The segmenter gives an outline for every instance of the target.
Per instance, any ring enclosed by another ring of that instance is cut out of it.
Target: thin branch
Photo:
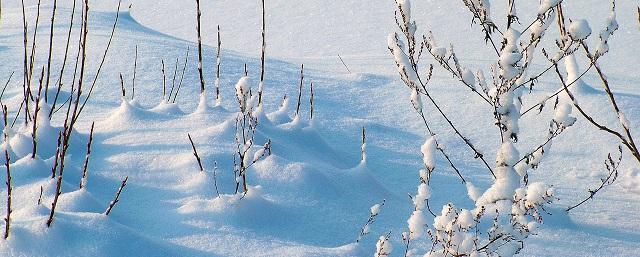
[[[79,186],[80,189],[86,187],[88,176],[88,170],[89,162],[91,154],[91,149],[93,140],[94,128],[95,122],[92,122],[91,128],[89,136],[89,140],[87,144],[87,150],[83,167],[82,177]]]
[[[124,188],[127,185],[128,177],[127,175],[124,180],[122,182],[120,187],[119,188],[113,201],[111,201],[106,211],[105,210],[105,215],[108,216],[111,212],[112,210],[119,201],[120,196]]]
[[[204,169],[202,164],[201,159],[199,156],[194,143],[190,135],[191,134],[188,134],[188,138],[191,144],[193,150],[193,154],[195,157],[199,166],[201,172],[204,172]]]
[[[205,90],[205,83],[203,73],[203,60],[202,49],[201,28],[201,19],[200,0],[196,0],[197,13],[196,18],[197,16],[197,24],[196,29],[197,29],[198,51],[198,68],[200,83],[200,91],[202,94]]]
[[[301,67],[300,75],[299,94],[298,94],[296,110],[295,115],[298,116],[300,109],[302,93],[303,84],[304,80],[304,64],[302,64]]]

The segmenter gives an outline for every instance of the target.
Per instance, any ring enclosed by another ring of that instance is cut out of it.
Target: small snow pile
[[[472,87],[474,87],[476,82],[475,77],[475,76],[471,70],[467,68],[464,68],[463,67],[461,76],[464,83]]]
[[[531,41],[533,41],[541,39],[544,35],[544,34],[553,22],[554,21],[556,16],[553,11],[548,15],[544,16],[544,17],[545,18],[536,20],[532,26],[531,27]],[[546,13],[546,10],[545,12],[542,13]]]
[[[506,140],[502,145],[497,155],[497,159],[496,160],[497,166],[494,171],[496,179],[493,185],[478,198],[477,203],[478,206],[486,205],[496,203],[497,201],[511,199],[515,191],[520,186],[520,177],[513,167],[519,159],[519,153],[512,143]]]
[[[410,101],[412,104],[415,110],[422,112],[423,108],[422,99],[421,101],[421,96],[417,87],[412,90],[411,98],[410,96]]]
[[[543,15],[562,2],[562,0],[542,0],[538,9],[538,15]]]
[[[408,82],[411,84],[416,85],[416,83],[418,76],[415,71],[408,56],[404,53],[404,45],[399,41],[397,33],[391,33],[387,38],[387,43],[390,50],[394,56],[397,68],[397,69],[403,80]]]
[[[254,210],[273,208],[274,203],[264,198],[260,186],[250,186],[250,190],[247,190],[246,194],[221,194],[220,196],[213,198],[207,198],[195,197],[190,199],[186,199],[177,210],[178,213],[185,214],[190,214],[209,213],[219,215],[220,217],[231,218],[239,216],[251,216],[260,215],[259,211],[254,213]]]
[[[520,32],[514,29],[508,29],[504,36],[504,39],[506,43],[505,47],[501,51],[498,63],[500,68],[500,75],[507,80],[515,79],[522,71],[519,64],[523,57],[521,52],[518,48],[518,41],[521,36]]]
[[[380,236],[379,239],[376,244],[376,251],[374,255],[374,257],[383,257],[388,256],[392,253],[393,247],[390,241],[389,242],[389,237],[388,235],[386,236]]]
[[[246,112],[247,108],[251,105],[250,100],[250,90],[251,90],[249,77],[245,76],[244,76],[237,82],[235,86],[237,99],[240,106],[241,112]]]
[[[166,100],[162,100],[159,104],[150,110],[151,111],[155,113],[161,114],[170,115],[174,116],[183,115],[184,113],[176,103],[172,103]]]
[[[425,141],[421,148],[421,151],[423,155],[423,162],[425,166],[429,172],[433,171],[435,168],[435,153],[437,149],[436,141],[434,137],[431,137]]]
[[[580,78],[581,73],[579,69],[578,63],[574,54],[568,54],[564,59],[565,64],[565,68],[567,72],[567,77],[565,82],[570,92],[574,94],[581,94],[586,92],[588,87]],[[562,96],[565,101],[570,101],[569,97],[566,94],[566,92],[562,92]]]
[[[473,183],[469,182],[467,182],[466,185],[468,197],[475,202],[476,201],[478,200],[482,193]]]
[[[631,168],[626,173],[622,175],[620,180],[621,182],[622,187],[631,192],[638,194],[640,194],[640,171],[636,168]]]
[[[427,47],[430,52],[434,57],[436,59],[444,59],[447,53],[447,49],[444,47],[439,47],[434,37],[432,32],[431,31],[428,33],[427,40]]]
[[[618,113],[618,117],[621,125],[626,129],[629,130],[630,128],[630,122],[626,117],[622,111],[619,111]]]
[[[196,113],[205,113],[208,108],[206,93],[205,91],[202,91],[199,97],[199,102],[197,108]]]
[[[285,95],[281,104],[278,110],[267,115],[268,118],[273,124],[278,125],[284,124],[292,121],[291,117],[287,114],[288,109],[290,104],[290,102],[289,98]]]
[[[565,127],[569,127],[573,125],[576,121],[576,118],[571,116],[573,106],[569,103],[559,103],[555,111],[554,116],[554,122],[555,122],[559,125]]]
[[[572,21],[569,26],[568,31],[569,34],[572,39],[577,40],[583,40],[590,36],[592,32],[592,31],[587,21],[583,19],[577,19],[579,20]]]
[[[474,250],[475,246],[475,242],[478,240],[472,228],[476,227],[476,222],[470,211],[462,209],[463,210],[457,210],[453,204],[448,204],[443,206],[441,213],[434,220],[433,226],[435,231],[434,237],[437,244],[447,245],[447,247],[443,249],[434,250],[433,253],[440,253],[440,255],[426,255],[429,256],[440,256],[455,255],[472,256],[478,253]]]
[[[608,39],[613,35],[615,31],[619,29],[619,25],[616,18],[615,4],[613,4],[611,11],[607,20],[605,28],[600,32],[599,36],[600,40],[596,49],[596,56],[601,56],[607,53],[609,50]]]

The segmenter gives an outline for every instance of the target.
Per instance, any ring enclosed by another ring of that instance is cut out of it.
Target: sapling
[[[408,232],[401,234],[405,245],[405,257],[418,251],[410,243],[428,234],[432,247],[425,256],[474,256],[481,255],[510,256],[519,252],[527,238],[541,221],[540,209],[555,199],[553,189],[541,183],[522,183],[527,171],[532,168],[532,162],[520,163],[521,158],[514,144],[518,143],[522,87],[527,79],[526,72],[540,38],[548,27],[549,17],[555,15],[556,3],[549,6],[544,2],[538,17],[526,30],[532,29],[530,40],[521,43],[521,32],[514,30],[518,23],[515,1],[508,2],[506,29],[500,30],[492,20],[488,1],[462,0],[473,16],[473,21],[480,25],[487,43],[496,52],[497,60],[491,67],[492,83],[488,86],[482,70],[475,74],[460,62],[453,47],[445,48],[439,46],[432,33],[422,37],[420,41],[416,40],[416,23],[412,20],[410,0],[397,0],[396,20],[403,37],[393,33],[387,38],[388,46],[395,60],[401,79],[411,91],[410,103],[422,119],[430,135],[421,149],[425,169],[420,171],[420,183],[416,195],[411,197],[415,209],[408,220]],[[430,196],[429,184],[435,167],[435,152],[440,151],[464,183],[468,183],[437,141],[433,130],[424,114],[422,97],[425,97],[454,132],[483,164],[495,179],[494,184],[482,194],[475,192],[473,185],[467,184],[469,194],[475,202],[475,209],[458,208],[452,203],[444,205],[442,211],[438,214],[431,211],[428,200]],[[495,167],[491,167],[480,150],[456,126],[444,111],[427,86],[431,81],[433,66],[429,65],[426,79],[422,76],[420,62],[421,53],[429,54],[437,64],[459,81],[462,86],[470,89],[480,102],[491,107],[492,111],[489,117],[494,118],[500,137],[500,147],[497,152]],[[550,127],[561,131],[575,123],[566,110],[561,118],[551,123]],[[567,41],[560,48],[556,63],[572,51],[574,42]],[[434,216],[433,228],[426,230],[427,222],[425,215],[427,211]],[[534,156],[538,164],[541,154],[536,150],[527,156]],[[492,39],[497,34],[502,38],[500,47]],[[554,138],[557,133],[551,133],[549,141]],[[488,227],[487,233],[479,232]]]
[[[250,79],[245,76],[240,79],[236,85],[236,96],[240,111],[237,116],[235,125],[236,129],[235,142],[236,140],[236,151],[234,155],[234,172],[236,175],[236,186],[235,193],[239,193],[241,183],[244,194],[249,190],[246,173],[249,168],[264,157],[267,153],[271,154],[271,141],[269,140],[260,148],[254,151],[255,137],[258,124],[258,117],[256,117],[254,111],[262,106],[256,106],[256,97],[251,95]]]

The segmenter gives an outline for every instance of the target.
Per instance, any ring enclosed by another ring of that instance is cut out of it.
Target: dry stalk
[[[119,201],[120,196],[124,188],[127,184],[128,179],[128,175],[122,182],[120,187],[119,188],[113,201],[111,201],[106,211],[105,210],[105,215],[108,216],[111,212],[112,210]]]

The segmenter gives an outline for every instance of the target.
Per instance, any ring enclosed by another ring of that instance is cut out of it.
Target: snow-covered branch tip
[[[362,238],[370,233],[371,229],[370,227],[375,221],[380,212],[381,208],[385,205],[386,201],[386,199],[382,199],[384,200],[380,203],[371,206],[370,210],[369,217],[361,229],[356,241],[356,243],[359,243],[362,239]]]

